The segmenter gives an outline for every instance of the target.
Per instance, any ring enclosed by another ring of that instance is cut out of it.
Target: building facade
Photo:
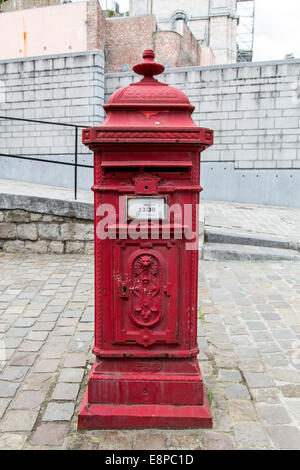
[[[236,39],[238,18],[237,13],[237,0],[203,0],[195,2],[194,0],[160,0],[130,0],[130,8],[129,12],[131,16],[139,16],[152,14],[156,16],[157,20],[157,26],[159,31],[171,30],[182,34],[185,26],[189,28],[200,46],[212,48],[211,49],[215,57],[215,64],[224,64],[236,62],[237,56],[237,43]]]

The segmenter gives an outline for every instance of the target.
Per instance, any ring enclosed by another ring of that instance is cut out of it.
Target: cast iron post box
[[[153,50],[146,50],[143,55],[144,61],[134,66],[133,70],[144,77],[138,82],[115,91],[104,108],[108,116],[102,126],[83,129],[83,141],[94,153],[95,237],[95,343],[93,351],[96,356],[79,414],[78,428],[156,428],[210,427],[213,423],[197,359],[198,350],[197,343],[198,220],[200,157],[200,153],[213,143],[213,131],[199,127],[190,119],[194,109],[184,92],[152,78],[165,70],[163,66],[155,62]]]

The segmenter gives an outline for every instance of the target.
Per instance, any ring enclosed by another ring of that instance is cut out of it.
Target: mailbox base
[[[126,358],[119,367],[124,370],[114,370],[118,363],[113,360],[95,361],[90,375],[87,389],[80,410],[78,420],[78,428],[87,429],[117,428],[121,429],[136,428],[159,428],[170,429],[212,427],[212,420],[208,400],[203,385],[201,373],[197,361],[179,361],[171,360],[156,362],[152,361],[144,363],[132,360],[127,363]],[[163,369],[159,371],[145,373],[129,372],[129,369],[157,369],[158,365]],[[173,373],[177,368],[177,374]]]
[[[204,403],[200,406],[151,405],[130,405],[88,404],[88,393],[86,390],[81,406],[78,418],[78,429],[133,429],[150,428],[173,429],[196,428],[208,428],[212,427],[212,419],[205,390],[204,391]]]

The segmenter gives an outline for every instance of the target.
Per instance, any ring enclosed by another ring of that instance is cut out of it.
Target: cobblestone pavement
[[[246,232],[255,235],[272,236],[281,237],[291,240],[300,240],[300,208],[296,208],[240,203],[234,203],[222,201],[200,201],[204,208],[205,225],[206,229],[211,228],[234,232]]]
[[[0,254],[0,261],[0,390],[0,448],[25,449],[55,448],[60,449],[241,449],[255,448],[300,449],[300,444],[300,267],[299,263],[283,262],[254,263],[242,262],[201,262],[199,284],[199,327],[200,363],[207,391],[212,403],[214,425],[212,430],[80,431],[76,429],[77,414],[93,359],[91,352],[93,329],[93,261],[92,256],[72,255],[12,255]]]

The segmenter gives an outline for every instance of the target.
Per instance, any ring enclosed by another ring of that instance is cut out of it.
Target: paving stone
[[[1,398],[12,397],[14,396],[16,392],[20,385],[20,383],[11,382],[5,381],[0,380],[0,396]]]
[[[275,379],[279,381],[287,382],[289,383],[300,384],[300,376],[298,372],[294,370],[292,370],[285,368],[270,368],[269,371],[270,375]]]
[[[7,398],[0,398],[0,420],[4,414],[6,409],[7,409],[8,406],[11,401],[11,399]]]
[[[246,322],[247,325],[250,330],[260,330],[258,331],[266,330],[267,328],[263,322],[257,321],[250,321]]]
[[[256,402],[261,402],[271,404],[276,404],[280,403],[280,400],[278,390],[275,388],[255,388],[251,390],[252,395]]]
[[[243,374],[247,372],[260,373],[265,371],[265,367],[263,362],[259,359],[244,359],[239,362],[239,368]]]
[[[235,356],[231,355],[233,356],[216,355],[215,358],[215,363],[218,368],[233,368],[237,366],[238,364],[238,360]]]
[[[7,337],[11,336],[14,337],[25,337],[29,331],[29,328],[13,328],[13,327],[9,329],[9,330],[6,334]]]
[[[10,364],[13,366],[23,365],[24,366],[31,366],[35,362],[37,355],[38,354],[32,353],[20,352],[16,352],[12,357],[10,361]]]
[[[0,323],[0,333],[4,333],[9,329],[10,325],[5,323]]]
[[[296,399],[288,399],[290,400],[286,400],[286,404],[291,413],[296,419],[300,424],[300,400]]]
[[[256,416],[254,408],[252,403],[249,401],[235,399],[233,400],[229,400],[228,406],[231,419],[233,423],[235,423],[241,421],[252,421],[256,419]]]
[[[28,367],[20,366],[7,366],[0,376],[0,380],[8,381],[13,382],[18,382],[22,381],[28,371]]]
[[[51,313],[53,314],[46,313],[48,314],[44,313],[41,316],[40,314],[39,321],[42,322],[56,322],[59,317],[59,316],[58,312],[57,314]]]
[[[237,336],[233,336],[232,339],[233,344],[235,344],[241,346],[247,346],[251,345],[251,342],[248,336],[244,335],[239,335]]]
[[[290,384],[289,384],[279,387],[279,389],[281,392],[285,397],[300,398],[300,385]]]
[[[70,311],[66,311],[63,313],[63,317],[70,318],[80,318],[82,314],[82,311],[78,310],[79,311],[75,311],[69,310]]]
[[[20,348],[20,344],[22,343],[23,339],[22,337],[4,337],[2,340],[4,344],[4,347],[8,349]]]
[[[51,331],[53,330],[55,326],[55,322],[41,322],[37,321],[34,326],[33,329],[33,331]]]
[[[231,384],[224,387],[225,393],[227,399],[237,398],[244,399],[250,399],[250,396],[246,386],[242,384]]]
[[[272,353],[279,352],[280,350],[280,349],[276,343],[272,342],[264,342],[266,343],[261,343],[257,345],[258,350],[262,353]]]
[[[55,388],[52,395],[51,399],[54,400],[76,400],[78,393],[79,389],[79,385],[77,384],[65,383],[58,383]]]
[[[240,447],[245,448],[257,447],[260,448],[266,448],[270,447],[269,441],[261,425],[257,423],[251,422],[249,423],[243,422],[237,423],[234,427],[234,434],[235,440]]]
[[[73,336],[75,329],[75,327],[60,327],[55,329],[54,334],[56,336]]]
[[[220,369],[219,372],[219,380],[222,382],[241,382],[242,380],[242,378],[240,372],[237,370],[232,370]]]
[[[170,444],[167,449],[178,450],[203,450],[203,438],[204,434],[203,430],[199,430],[190,432],[191,431],[185,430],[184,432],[180,431],[179,432],[173,431],[170,435]]]
[[[21,391],[14,400],[13,400],[10,408],[13,409],[39,409],[41,405],[45,398],[46,394],[45,392],[35,391]]]
[[[66,349],[66,346],[59,346],[55,347],[46,344],[41,353],[40,356],[41,359],[59,359],[63,357]]]
[[[264,405],[258,404],[256,407],[259,415],[266,423],[270,425],[283,424],[288,424],[292,421],[289,415],[284,407],[279,405]]]
[[[269,376],[263,373],[259,373],[247,372],[249,373],[244,373],[244,376],[250,388],[261,388],[272,387],[273,383]]]
[[[0,432],[21,431],[31,431],[33,428],[39,412],[29,410],[23,411],[25,410],[8,410],[4,416],[0,424]]]
[[[59,320],[58,327],[69,326],[76,326],[78,322],[79,321],[75,318],[62,318]]]
[[[85,342],[71,341],[69,346],[68,349],[70,353],[76,352],[87,351],[89,348],[90,342]],[[199,346],[200,348],[200,345]]]
[[[150,432],[145,432],[147,433],[137,433],[135,441],[133,447],[134,450],[165,450],[166,448],[166,438],[165,434],[154,433]]]
[[[74,404],[69,402],[67,403],[62,403],[50,402],[47,407],[42,419],[44,421],[70,421],[73,415],[75,406]]]
[[[277,313],[271,312],[261,312],[261,314],[260,314],[262,318],[268,321],[274,321],[279,320],[282,318]]]
[[[231,436],[229,435],[217,433],[210,431],[208,431],[204,433],[204,446],[205,450],[232,450],[236,449],[236,447]]]
[[[212,410],[213,420],[213,427],[215,431],[224,432],[230,432],[230,423],[228,415],[228,413],[222,410],[216,408]]]
[[[65,359],[63,367],[67,368],[69,367],[73,368],[80,367],[85,367],[86,365],[86,355],[83,353],[69,353],[71,354],[67,354]]]
[[[24,318],[20,317],[14,324],[15,329],[16,328],[25,327],[30,327],[34,324],[36,320],[32,318]]]
[[[47,392],[53,383],[57,379],[56,375],[44,373],[38,374],[39,373],[34,373],[26,378],[25,382],[23,383],[22,388],[24,390],[35,390],[43,392]]]
[[[132,439],[132,437],[123,434],[119,432],[109,431],[104,431],[97,450],[131,450],[133,446]]]
[[[37,341],[32,341],[24,340],[19,348],[19,351],[22,351],[35,352],[39,351],[43,345],[43,342]]]
[[[273,443],[277,449],[290,450],[299,450],[300,446],[300,431],[294,426],[268,426],[267,431]]]
[[[39,372],[39,373],[43,372],[47,373],[48,372],[56,372],[54,371],[58,370],[59,360],[57,359],[39,359],[36,363],[34,367],[34,372]]]
[[[64,382],[68,383],[69,382],[74,383],[79,382],[79,384],[82,380],[84,375],[84,369],[78,368],[66,368],[61,370],[61,373],[58,379],[59,382]]]
[[[9,432],[11,433],[3,433],[1,434],[0,443],[0,450],[18,450],[22,449],[26,441],[27,437],[28,436],[20,434],[16,434]]]
[[[36,429],[30,442],[31,445],[36,446],[61,446],[63,443],[68,431],[68,424],[52,423],[43,423]]]
[[[40,331],[32,331],[27,335],[27,339],[29,340],[36,341],[45,341],[47,338],[49,333],[48,332]]]
[[[238,355],[242,360],[251,358],[254,359],[258,359],[259,357],[258,351],[256,348],[252,347],[237,347],[236,350]]]
[[[287,329],[276,329],[272,330],[271,331],[271,332],[276,339],[282,339],[295,340],[296,338],[294,334]]]
[[[289,362],[286,357],[282,354],[278,354],[274,353],[275,354],[263,354],[262,356],[264,361],[267,366],[273,367],[280,366],[284,366],[288,365]]]

